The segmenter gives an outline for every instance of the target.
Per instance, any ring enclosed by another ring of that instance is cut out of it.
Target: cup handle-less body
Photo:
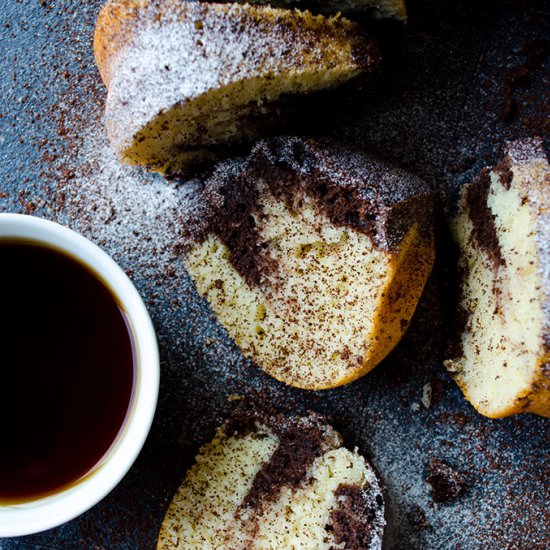
[[[0,505],[0,537],[27,535],[48,529],[69,521],[92,507],[109,493],[121,480],[134,462],[144,443],[152,422],[157,403],[159,382],[159,354],[155,332],[147,310],[140,296],[130,280],[118,265],[96,245],[77,233],[56,223],[36,217],[17,214],[0,214],[0,239],[17,239],[53,247],[78,260],[100,276],[124,308],[131,326],[136,348],[136,370],[134,390],[125,424],[109,451],[90,473],[71,487],[44,498],[16,505]]]

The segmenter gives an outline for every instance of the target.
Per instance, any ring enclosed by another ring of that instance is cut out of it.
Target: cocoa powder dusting
[[[491,421],[476,414],[441,367],[441,336],[450,316],[440,310],[440,294],[448,272],[436,267],[405,338],[383,364],[358,382],[326,392],[304,392],[278,383],[244,360],[193,288],[178,259],[170,259],[170,246],[179,241],[179,216],[195,207],[191,191],[199,181],[169,184],[145,172],[121,167],[106,141],[102,117],[106,92],[97,73],[91,47],[96,16],[105,0],[47,2],[50,9],[17,0],[0,12],[1,64],[5,78],[0,80],[0,211],[24,213],[28,205],[34,214],[70,225],[99,244],[124,267],[148,305],[160,343],[162,371],[158,410],[151,434],[133,468],[113,493],[85,514],[62,527],[19,539],[2,539],[3,550],[28,547],[153,548],[169,501],[201,445],[210,439],[227,409],[227,394],[252,395],[258,390],[293,412],[312,409],[339,419],[339,429],[350,443],[368,449],[387,486],[389,498],[386,548],[515,548],[519,541],[530,549],[547,549],[549,541],[546,420],[531,414]],[[493,165],[500,157],[504,141],[536,135],[549,138],[548,40],[550,24],[544,0],[484,2],[478,3],[443,0],[410,1],[408,25],[362,21],[372,27],[382,45],[382,75],[363,89],[354,103],[345,93],[339,97],[337,118],[333,110],[318,111],[308,127],[384,157],[422,178],[440,192],[445,210],[452,211],[458,191],[483,165]],[[445,506],[435,506],[423,481],[426,458],[436,453],[477,479],[459,499]],[[423,385],[436,371],[442,374],[441,400],[429,409],[411,409]],[[508,77],[512,79],[513,117],[503,113]],[[429,530],[421,520],[406,518],[412,502],[422,508]],[[438,242],[438,258],[445,258],[446,240]],[[515,72],[509,70],[524,66],[530,73]],[[26,191],[24,202],[19,201],[19,190]]]

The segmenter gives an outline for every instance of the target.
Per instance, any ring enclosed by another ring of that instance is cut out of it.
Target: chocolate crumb
[[[513,173],[510,167],[510,159],[508,155],[505,155],[499,163],[494,166],[493,171],[498,175],[501,185],[507,190],[509,190],[513,177]]]
[[[431,457],[427,469],[428,474],[425,480],[431,487],[431,492],[433,500],[438,503],[446,503],[455,500],[463,491],[466,485],[466,479],[450,466],[439,459]]]
[[[258,422],[264,422],[271,416],[276,415],[275,411],[267,404],[261,403],[267,407],[261,409],[251,402],[247,400],[238,401],[238,403],[225,423],[224,431],[228,437],[243,437],[253,432]]]

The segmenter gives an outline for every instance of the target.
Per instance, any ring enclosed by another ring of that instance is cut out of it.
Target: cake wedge
[[[292,97],[336,87],[362,73],[369,73],[379,64],[379,51],[375,41],[357,24],[339,16],[327,17],[304,11],[231,3],[223,4],[174,0],[108,0],[99,14],[95,28],[94,52],[101,76],[107,88],[105,119],[111,145],[123,161],[166,174],[184,174],[190,165],[216,158],[228,145],[256,139],[267,127],[272,128],[282,116],[281,101],[290,102]]]
[[[527,139],[507,144],[502,162],[491,169],[484,169],[476,179],[462,190],[458,213],[452,224],[453,232],[460,249],[460,269],[462,277],[459,311],[462,326],[450,358],[445,364],[466,397],[481,414],[495,418],[526,412],[550,417],[550,168],[540,139]]]
[[[348,383],[370,371],[393,349],[407,329],[433,264],[433,193],[422,180],[366,154],[337,144],[296,137],[282,137],[258,142],[249,157],[221,163],[198,192],[192,207],[181,215],[186,228],[181,245],[183,261],[200,294],[206,298],[216,316],[244,353],[272,376],[288,384],[307,389],[325,389]]]

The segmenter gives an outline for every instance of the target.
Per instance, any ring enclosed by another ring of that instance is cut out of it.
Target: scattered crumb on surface
[[[431,457],[427,467],[427,473],[426,482],[430,487],[433,500],[438,503],[446,503],[455,500],[463,491],[466,485],[466,479],[450,466],[439,459]]]

